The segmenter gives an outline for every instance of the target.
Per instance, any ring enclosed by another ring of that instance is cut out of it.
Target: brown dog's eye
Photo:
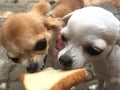
[[[34,50],[39,51],[40,51],[45,49],[47,45],[46,39],[45,38],[41,40],[36,43]]]
[[[15,58],[9,57],[13,62],[18,63],[18,58]]]
[[[93,56],[101,54],[101,53],[104,51],[95,47],[90,46],[86,48],[86,50],[88,53],[89,54]]]

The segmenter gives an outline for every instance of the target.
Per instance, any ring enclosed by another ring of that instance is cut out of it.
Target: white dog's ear
[[[107,58],[107,59],[111,61],[114,60],[113,63],[114,61],[119,63],[118,60],[119,62],[120,54],[120,45],[114,45],[112,49]]]
[[[62,18],[62,20],[64,23],[66,25],[70,17],[71,17],[73,13],[73,12],[66,15]]]
[[[7,12],[3,13],[3,16],[7,18],[14,14],[14,12],[10,11],[5,11]]]
[[[108,54],[108,59],[112,60],[116,60],[116,62],[119,58],[120,52],[120,29],[119,32],[118,37],[114,45],[113,46],[111,51],[109,55]]]
[[[118,35],[119,33],[118,38],[116,44],[119,45],[120,48],[120,29],[119,27],[119,31]]]
[[[120,37],[119,39],[116,43],[116,45],[119,45],[120,47]]]

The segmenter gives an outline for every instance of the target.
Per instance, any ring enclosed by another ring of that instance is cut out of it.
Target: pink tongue
[[[62,39],[63,38],[59,37],[56,43],[56,47],[55,47],[53,55],[56,57],[58,56],[59,51],[63,49],[64,45],[63,44]]]

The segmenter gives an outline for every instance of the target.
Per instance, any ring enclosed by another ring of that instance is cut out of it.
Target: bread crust
[[[86,70],[85,69],[71,70],[66,71],[64,70],[56,70],[52,69],[54,70],[45,70],[37,73],[31,74],[25,74],[27,73],[19,75],[19,78],[21,82],[24,86],[25,90],[37,90],[35,89],[40,90],[69,90],[71,87],[81,83],[84,82],[85,79],[87,79],[88,75]],[[45,72],[45,76],[44,74]]]
[[[75,72],[65,77],[55,84],[50,90],[69,90],[71,87],[81,83],[84,82],[84,81],[88,75],[86,71],[84,70],[86,69],[82,69],[80,70]]]

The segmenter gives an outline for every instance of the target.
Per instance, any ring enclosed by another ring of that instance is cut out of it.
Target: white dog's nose
[[[72,58],[70,56],[66,55],[62,55],[59,59],[60,64],[64,67],[71,67],[71,66],[73,62]]]

